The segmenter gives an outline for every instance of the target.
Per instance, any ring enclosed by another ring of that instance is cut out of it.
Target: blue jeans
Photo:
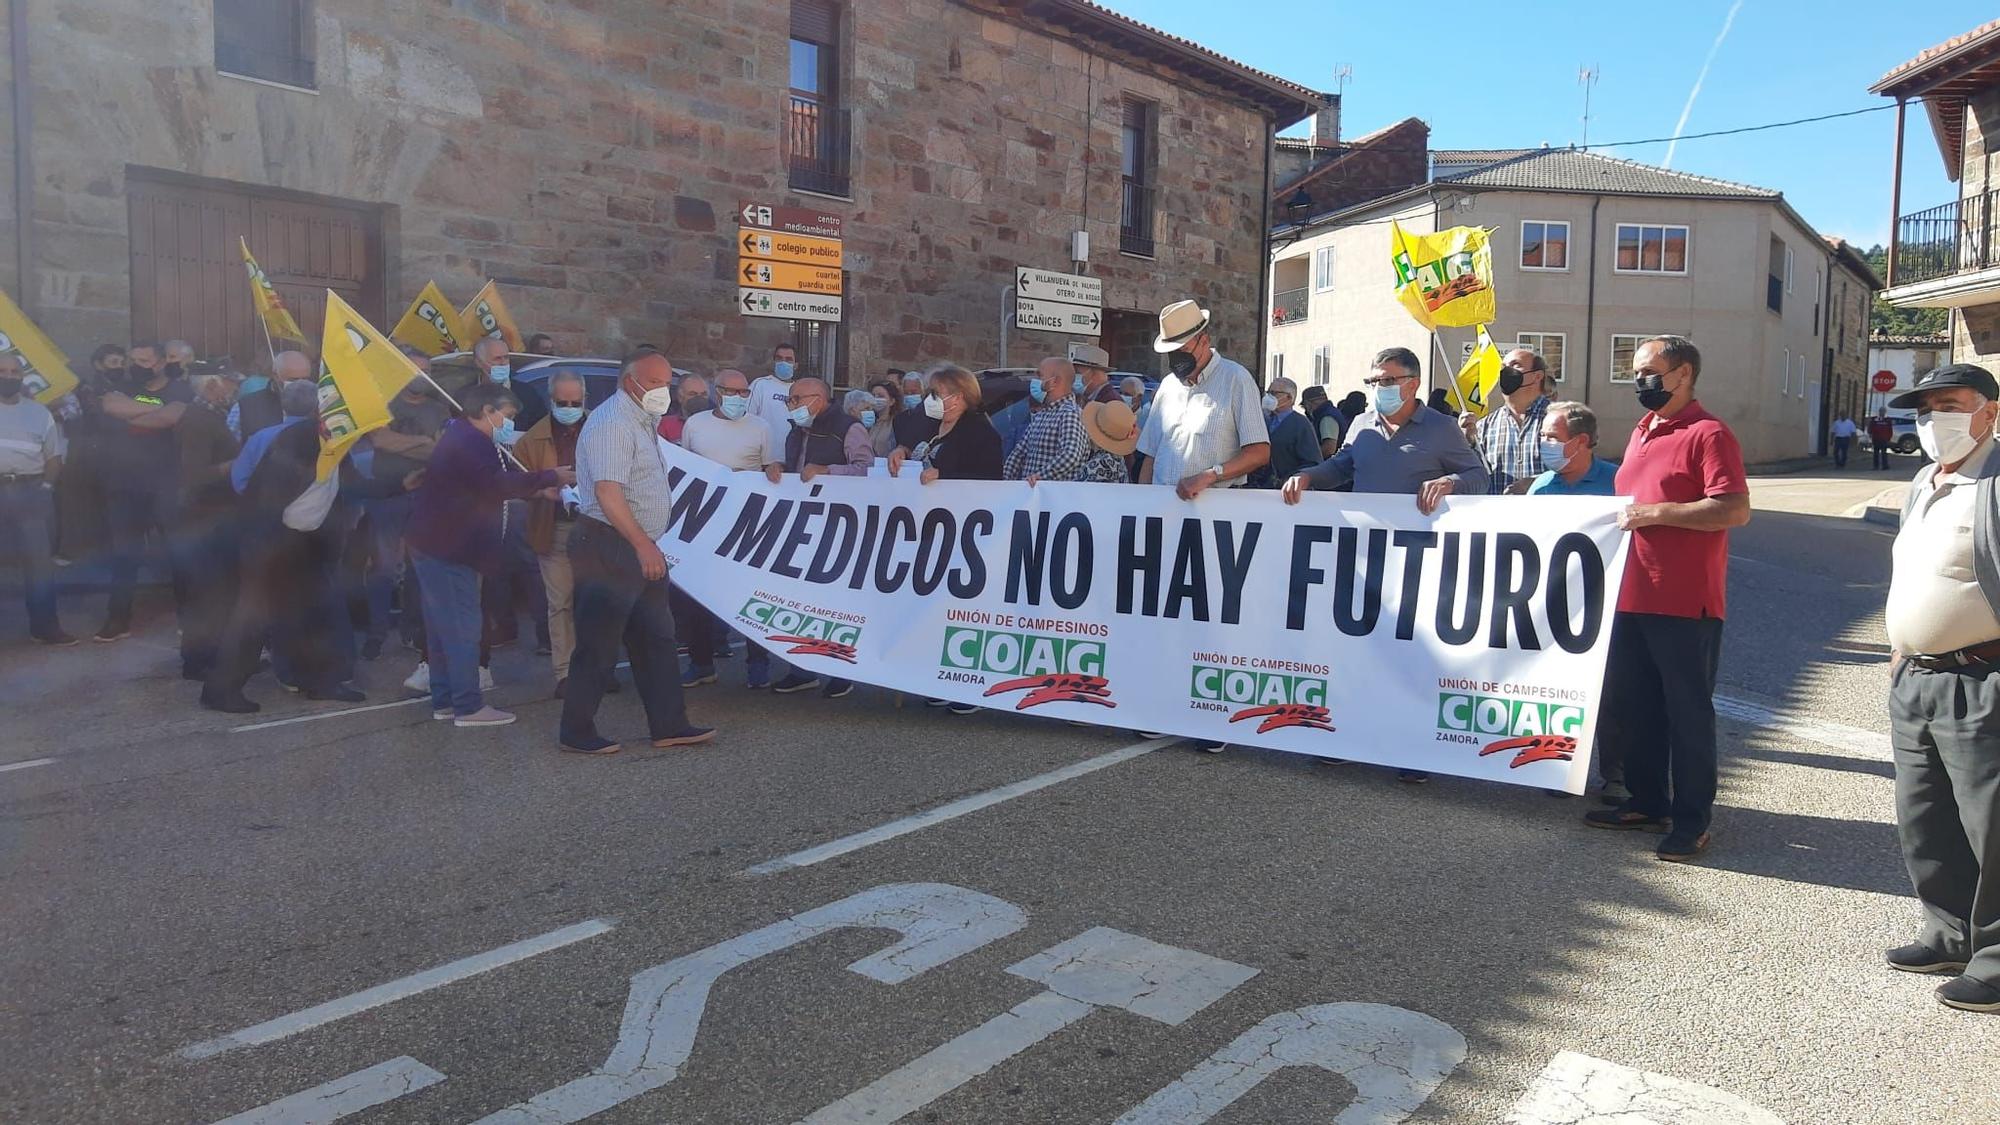
[[[0,482],[0,544],[4,544],[21,566],[31,634],[38,637],[52,637],[58,632],[51,535],[53,493],[39,481]]]
[[[373,535],[372,568],[365,583],[369,610],[367,635],[371,640],[382,641],[388,634],[392,603],[397,586],[402,584],[404,572],[404,541],[414,502],[413,495],[404,494],[391,498],[364,502]],[[403,608],[405,622],[414,615],[413,599],[406,593]],[[401,631],[405,641],[413,640],[413,630],[406,624]]]
[[[479,573],[474,568],[439,560],[412,549],[410,558],[419,578],[422,611],[425,619],[432,705],[434,711],[450,708],[457,717],[473,714],[485,706],[479,686],[479,648],[482,626]]]

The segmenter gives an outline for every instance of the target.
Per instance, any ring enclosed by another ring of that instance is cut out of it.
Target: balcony
[[[1891,304],[1908,307],[1961,307],[2000,302],[2000,247],[1995,247],[2000,219],[2000,190],[1993,190],[1898,218],[1891,270],[1894,286],[1882,295]]]
[[[1151,186],[1125,179],[1122,184],[1120,235],[1121,252],[1149,258],[1155,256],[1154,223],[1155,192]]]
[[[849,115],[846,109],[826,105],[814,99],[792,95],[785,120],[784,135],[790,187],[797,190],[842,197],[850,195],[850,144]]]
[[[1309,315],[1309,287],[1302,287],[1276,292],[1273,296],[1272,322],[1275,327],[1305,321]]]

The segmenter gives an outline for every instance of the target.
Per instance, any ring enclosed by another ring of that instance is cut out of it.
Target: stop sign
[[[1873,390],[1877,392],[1887,392],[1895,388],[1896,382],[1896,375],[1890,370],[1881,370],[1874,373],[1871,383]]]

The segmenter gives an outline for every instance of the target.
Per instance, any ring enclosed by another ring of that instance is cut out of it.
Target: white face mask
[[[1262,407],[1267,414],[1277,413],[1279,400],[1273,395],[1267,394],[1262,397]]]
[[[647,413],[657,416],[664,416],[672,412],[673,405],[671,387],[663,386],[644,391],[639,404]]]
[[[945,415],[945,407],[942,399],[933,395],[926,398],[923,405],[926,416],[934,420],[942,420]]]
[[[1921,447],[1928,456],[1941,464],[1957,464],[1977,448],[1979,442],[1973,438],[1971,431],[1973,414],[1925,412],[1917,416],[1916,427]]]

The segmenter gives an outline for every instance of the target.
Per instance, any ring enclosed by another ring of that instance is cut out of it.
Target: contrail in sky
[[[1726,16],[1721,29],[1711,46],[1685,104],[1662,163],[1662,167],[1670,167],[1679,138],[1685,128],[1709,70],[1737,15],[1743,4],[1743,0],[1735,0]]]

